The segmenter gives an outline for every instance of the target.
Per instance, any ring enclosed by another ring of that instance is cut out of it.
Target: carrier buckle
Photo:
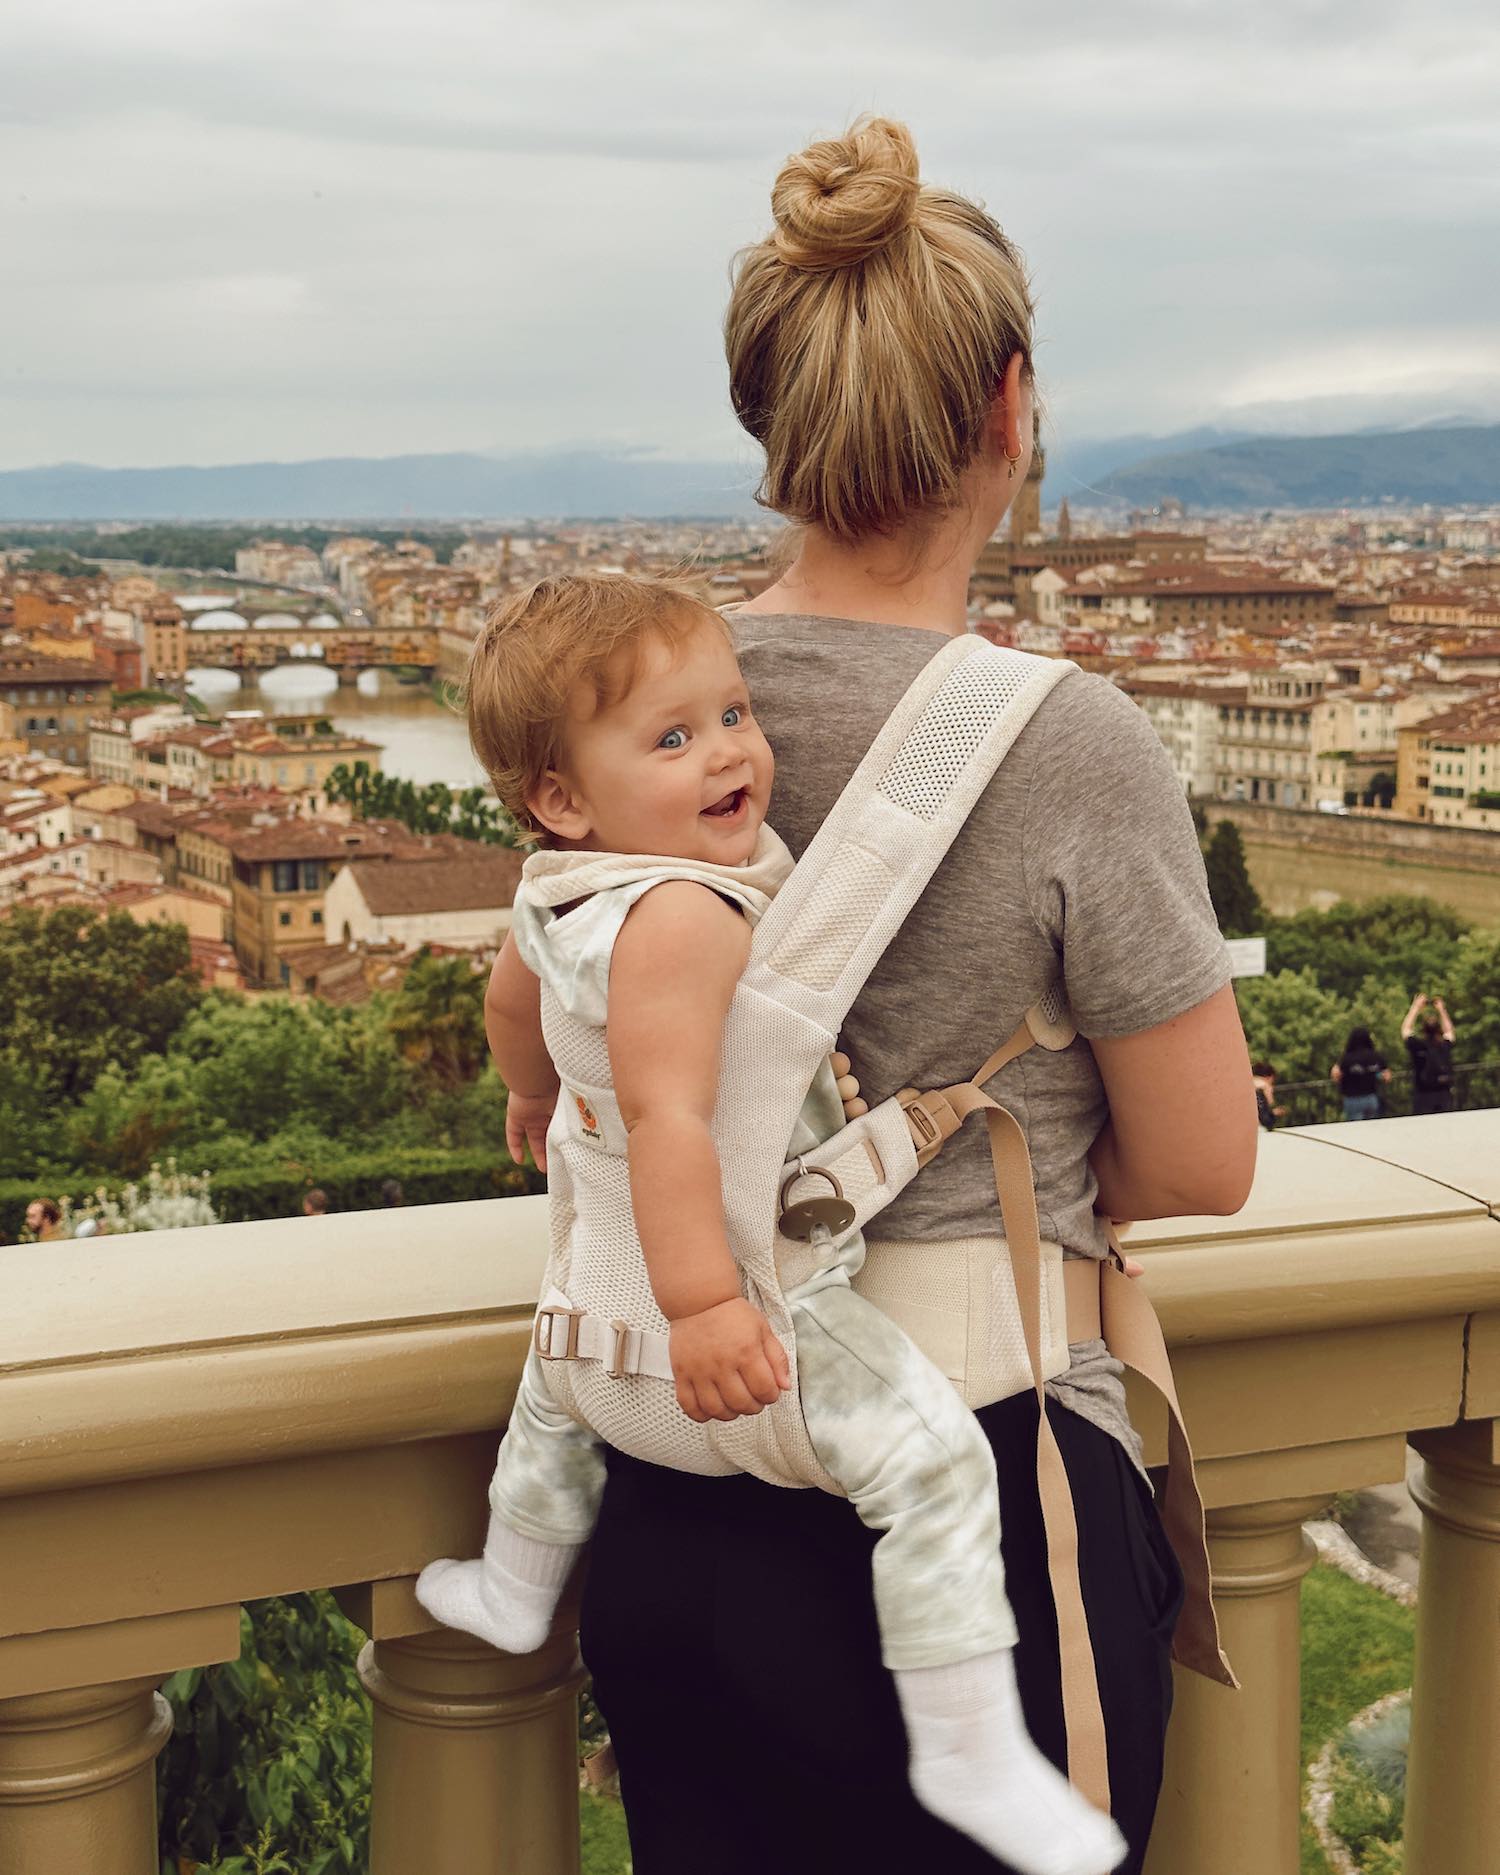
[[[917,1166],[922,1168],[938,1155],[947,1138],[957,1129],[957,1120],[942,1090],[919,1091],[909,1087],[898,1091],[896,1099],[906,1118],[916,1152]],[[946,1113],[948,1124],[944,1124],[942,1113]],[[942,1110],[935,1110],[940,1102]]]
[[[533,1345],[539,1356],[544,1359],[577,1359],[581,1322],[586,1311],[581,1308],[567,1305],[547,1305],[539,1308],[535,1319]],[[564,1346],[560,1349],[555,1346],[556,1334],[555,1324],[558,1318],[566,1318],[567,1324]]]
[[[618,1378],[638,1372],[638,1368],[626,1368],[625,1360],[631,1328],[626,1322],[617,1318],[611,1321],[612,1339],[611,1354],[605,1372],[612,1378]]]

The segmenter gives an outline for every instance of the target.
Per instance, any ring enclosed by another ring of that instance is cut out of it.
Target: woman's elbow
[[[1238,1213],[1248,1200],[1254,1182],[1260,1132],[1257,1115],[1248,1124],[1241,1120],[1232,1128],[1232,1136],[1224,1140],[1220,1152],[1211,1158],[1204,1154],[1202,1188],[1198,1193],[1197,1211],[1204,1215],[1229,1216]]]

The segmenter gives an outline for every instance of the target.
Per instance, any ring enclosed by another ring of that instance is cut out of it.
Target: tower
[[[1067,498],[1063,497],[1060,503],[1057,526],[1057,535],[1060,540],[1070,540],[1072,533],[1070,509]]]

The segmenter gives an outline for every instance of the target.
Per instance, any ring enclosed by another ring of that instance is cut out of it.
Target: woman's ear
[[[1033,402],[1025,375],[1026,357],[1018,350],[1009,359],[990,408],[989,425],[992,442],[997,452],[1013,461],[1035,441]]]
[[[592,824],[580,798],[564,776],[559,771],[547,770],[535,791],[526,796],[526,805],[534,820],[556,837],[574,843],[584,843],[592,831]]]

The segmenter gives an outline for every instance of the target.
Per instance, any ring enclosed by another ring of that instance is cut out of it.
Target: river
[[[1491,871],[1468,870],[1359,854],[1347,854],[1263,844],[1246,837],[1245,850],[1251,880],[1269,910],[1282,916],[1309,908],[1325,909],[1339,899],[1365,899],[1396,893],[1427,896],[1449,906],[1481,926],[1500,927],[1500,863]]]
[[[402,685],[391,673],[381,670],[362,672],[355,687],[340,687],[334,673],[323,665],[282,665],[256,678],[239,679],[234,673],[218,669],[192,669],[187,673],[188,689],[216,714],[227,709],[260,709],[273,716],[322,710],[339,730],[375,741],[383,748],[376,765],[388,773],[422,784],[441,780],[456,788],[483,784],[486,777],[471,753],[462,716],[438,703],[427,685]]]

